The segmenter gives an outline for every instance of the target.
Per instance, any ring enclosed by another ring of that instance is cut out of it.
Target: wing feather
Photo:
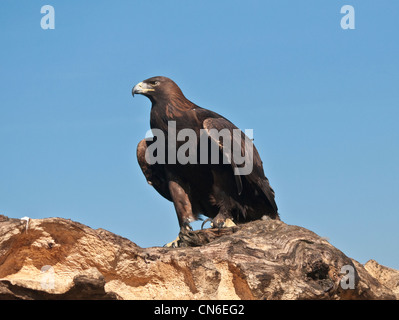
[[[233,135],[233,130],[238,129],[235,125],[225,118],[221,116],[217,118],[208,118],[203,121],[203,127],[206,131],[213,142],[219,144],[219,147],[224,156],[230,158],[233,171],[240,166],[236,164],[233,151],[228,155],[224,154],[229,148],[224,148],[224,141],[215,139],[215,135],[210,135],[211,129],[215,129],[219,131],[223,129],[229,129],[231,142],[237,144],[241,144],[241,155],[246,157],[245,161],[249,160],[253,162],[253,169],[251,173],[247,175],[235,175],[235,179],[237,187],[238,193],[241,194],[243,190],[243,186],[242,179],[246,179],[251,185],[255,186],[266,199],[277,213],[277,206],[275,202],[275,196],[274,191],[271,187],[264,173],[262,162],[256,149],[251,140],[253,153],[251,155],[246,148],[245,141],[249,139],[241,130],[241,141],[237,141],[237,135]],[[233,150],[231,145],[230,150]]]

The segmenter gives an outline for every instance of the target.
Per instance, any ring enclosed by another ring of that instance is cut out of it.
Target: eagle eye
[[[151,84],[149,85],[156,86],[159,84],[159,81],[150,81],[149,83]]]

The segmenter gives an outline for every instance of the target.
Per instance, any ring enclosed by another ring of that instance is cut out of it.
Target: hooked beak
[[[135,94],[144,94],[151,91],[155,91],[155,89],[151,88],[147,83],[139,82],[132,90],[132,92],[133,98]]]

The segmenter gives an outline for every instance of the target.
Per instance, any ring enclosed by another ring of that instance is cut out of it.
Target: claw
[[[233,227],[237,225],[233,222],[233,220],[229,218],[228,218],[224,221],[222,228]]]
[[[175,240],[171,242],[164,245],[163,247],[173,248],[177,248],[179,247],[180,237],[178,236]]]
[[[182,228],[181,227],[181,232],[188,231],[193,231],[193,229],[190,224],[189,222],[184,222]]]
[[[204,224],[209,221],[211,221],[211,228],[219,228],[217,229],[232,227],[236,226],[232,219],[228,218],[224,220],[221,220],[215,221],[215,219],[211,220],[213,219],[207,218],[202,224],[201,229],[203,229]]]
[[[212,225],[212,220],[213,219],[209,218],[205,220],[204,220],[201,226],[201,230],[203,230],[204,225],[208,222],[211,221],[211,227]]]
[[[190,223],[186,221],[181,225],[180,232],[176,239],[173,241],[164,245],[164,247],[175,248],[181,247],[180,246],[181,241],[180,237],[180,234],[184,235],[191,231],[193,231],[193,229],[190,224]]]

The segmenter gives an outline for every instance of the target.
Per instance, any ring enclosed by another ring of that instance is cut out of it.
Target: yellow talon
[[[221,227],[219,226],[220,228],[224,228],[233,227],[237,225],[233,222],[233,220],[229,218],[228,218],[227,219],[223,221],[223,225]],[[213,229],[214,227],[214,225],[212,221],[211,226]]]
[[[236,226],[236,225],[232,220],[228,218],[228,219],[225,220],[223,227],[232,227]]]
[[[174,248],[178,248],[179,246],[180,239],[178,235],[177,238],[173,241],[164,245],[164,247]]]

